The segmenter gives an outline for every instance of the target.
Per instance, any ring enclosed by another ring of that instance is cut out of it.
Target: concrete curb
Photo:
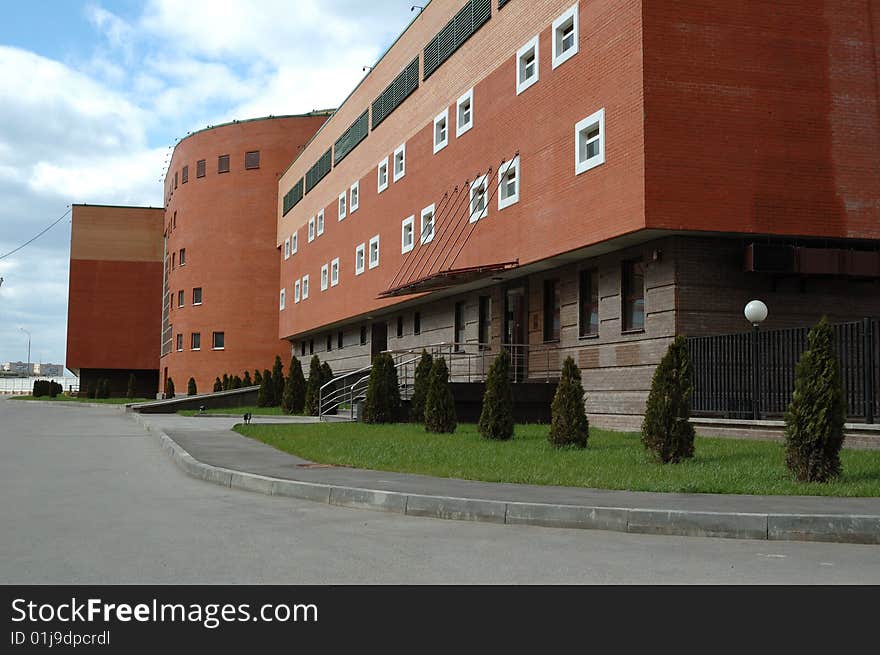
[[[223,486],[275,496],[296,498],[347,507],[442,519],[476,521],[500,524],[583,529],[596,529],[633,533],[768,540],[814,541],[867,544],[880,544],[880,515],[829,515],[716,512],[639,508],[565,505],[423,495],[275,478],[212,466],[198,461],[166,434],[136,413],[129,413],[146,431],[155,437],[177,466],[192,477]]]

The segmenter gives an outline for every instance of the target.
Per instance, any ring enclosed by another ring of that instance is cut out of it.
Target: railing
[[[723,416],[729,418],[746,418],[777,417],[783,415],[792,399],[796,363],[807,347],[808,327],[803,327],[690,338],[688,344],[693,370],[694,392],[692,399],[692,410],[695,414]],[[834,325],[835,347],[845,394],[848,418],[861,418],[872,424],[880,408],[880,319],[867,319]]]

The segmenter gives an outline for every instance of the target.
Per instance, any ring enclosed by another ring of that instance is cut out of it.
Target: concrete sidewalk
[[[230,431],[239,419],[132,414],[133,418],[156,436],[178,465],[192,476],[222,485],[274,495],[296,497],[344,506],[450,519],[643,533],[759,539],[821,541],[880,544],[880,498],[844,498],[797,496],[762,496],[636,492],[482,482],[321,465],[311,463]],[[275,422],[267,417],[255,417],[254,423]]]

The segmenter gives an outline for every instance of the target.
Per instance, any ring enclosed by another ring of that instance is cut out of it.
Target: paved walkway
[[[880,498],[844,498],[797,496],[763,496],[635,492],[483,482],[317,465],[231,431],[238,419],[156,415],[134,417],[157,435],[178,463],[192,475],[230,486],[279,495],[302,497],[334,504],[433,517],[566,527],[597,528],[632,532],[768,539],[784,539],[880,543]],[[267,417],[255,417],[254,422],[277,422]]]

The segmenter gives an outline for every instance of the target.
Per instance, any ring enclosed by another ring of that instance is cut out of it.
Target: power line
[[[69,205],[67,211],[55,221],[32,238],[17,248],[0,256],[0,260],[1,260],[14,254],[32,243],[60,222],[70,213],[71,209]]]

